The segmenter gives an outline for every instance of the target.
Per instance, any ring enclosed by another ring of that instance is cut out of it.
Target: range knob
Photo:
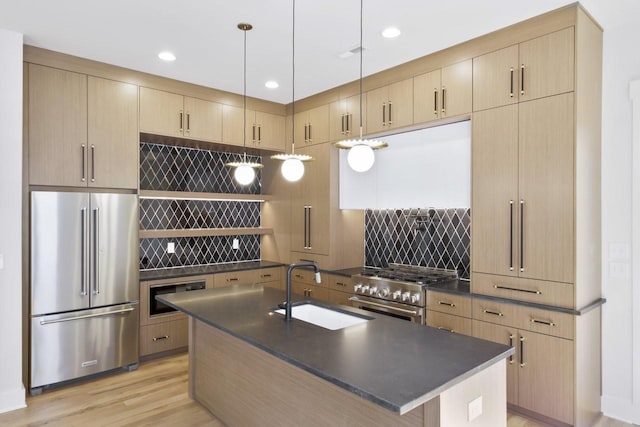
[[[358,293],[361,289],[363,285],[361,284],[356,284],[354,287],[354,292]]]
[[[363,294],[368,292],[369,288],[369,286],[367,285],[363,285],[360,291],[362,292],[360,293],[364,293]]]
[[[419,302],[420,300],[420,295],[418,293],[414,293],[416,294],[411,295],[411,302],[414,303],[414,304]]]
[[[400,299],[401,295],[401,291],[394,291],[392,295],[392,298],[395,300]]]
[[[384,298],[386,298],[389,294],[389,290],[385,288],[383,288],[378,292],[378,296]]]
[[[406,292],[402,293],[402,301],[404,302],[409,301],[410,297],[410,293],[409,292]]]
[[[377,288],[374,286],[369,289],[369,294],[372,295],[376,295],[377,293]]]

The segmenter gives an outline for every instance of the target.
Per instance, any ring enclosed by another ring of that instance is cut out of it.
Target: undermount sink
[[[297,305],[292,306],[292,317],[296,319],[316,325],[331,330],[337,330],[364,323],[371,319],[365,318],[309,303]],[[285,309],[278,309],[274,312],[284,315]]]

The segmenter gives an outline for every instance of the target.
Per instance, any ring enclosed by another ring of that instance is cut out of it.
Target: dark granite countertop
[[[235,285],[235,286],[158,296],[159,300],[181,311],[311,373],[392,411],[403,414],[431,399],[445,390],[514,353],[511,347],[444,331],[344,306],[333,306],[337,310],[371,318],[367,323],[333,331],[295,319],[287,325],[281,316],[270,311],[284,299],[284,291],[254,285]],[[321,306],[331,306],[315,302]]]
[[[346,277],[351,277],[351,276],[356,274],[360,274],[362,270],[362,267],[352,267],[354,268],[349,268],[337,270],[326,270],[327,273],[338,275]]]
[[[283,263],[263,260],[261,261],[249,261],[232,263],[192,266],[179,267],[150,270],[141,270],[139,273],[139,280],[144,281],[191,276],[230,272],[266,268],[283,266]]]

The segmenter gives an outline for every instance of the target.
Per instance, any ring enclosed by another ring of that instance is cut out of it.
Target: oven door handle
[[[399,312],[407,314],[413,316],[417,316],[420,314],[419,311],[412,310],[408,310],[399,308],[378,303],[367,301],[362,300],[356,297],[350,297],[349,300],[351,301],[360,303],[365,305],[369,305]]]

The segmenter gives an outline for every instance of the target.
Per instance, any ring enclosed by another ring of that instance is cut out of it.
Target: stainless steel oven
[[[155,316],[162,315],[176,311],[175,309],[156,300],[156,295],[163,295],[181,292],[186,292],[204,289],[206,288],[206,281],[191,281],[193,282],[174,283],[153,285],[149,287],[149,311],[148,315],[150,319]]]
[[[372,312],[405,320],[421,324],[425,324],[425,309],[421,307],[381,300],[360,295],[355,295],[349,298],[353,307]]]

